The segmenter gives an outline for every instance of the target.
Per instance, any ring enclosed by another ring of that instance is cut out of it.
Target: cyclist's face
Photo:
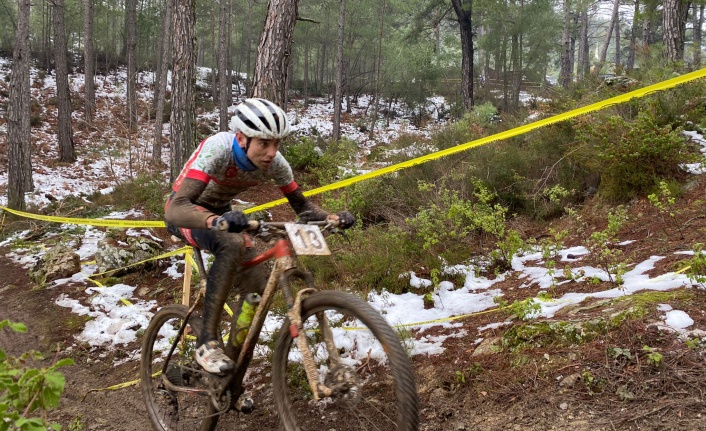
[[[252,138],[247,152],[247,156],[252,163],[259,169],[266,170],[270,167],[279,149],[280,144],[280,140],[274,139],[268,139]],[[237,137],[242,149],[246,147],[247,138],[242,133],[238,132]]]

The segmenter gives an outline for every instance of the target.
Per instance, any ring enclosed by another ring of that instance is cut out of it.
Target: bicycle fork
[[[307,378],[315,400],[329,397],[333,394],[333,390],[325,385],[321,380],[306,335],[306,331],[303,325],[301,311],[301,304],[304,297],[319,290],[314,285],[313,278],[309,272],[304,272],[296,268],[284,273],[280,279],[280,287],[285,297],[288,307],[287,315],[290,321],[289,333],[296,342],[300,350]],[[328,355],[329,367],[332,369],[340,364],[340,357],[333,341],[333,335],[328,320],[323,312],[318,312],[316,315]],[[306,283],[307,288],[300,290],[294,299],[290,285],[290,280],[295,277],[301,279]]]

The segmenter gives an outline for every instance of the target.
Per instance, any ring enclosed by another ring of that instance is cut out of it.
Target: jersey
[[[272,180],[286,194],[298,188],[293,176],[292,168],[279,151],[266,171],[258,169],[251,171],[239,169],[236,163],[233,148],[235,141],[235,134],[230,132],[220,132],[204,140],[194,152],[183,168],[173,185],[172,189],[177,192],[185,178],[196,179],[207,184],[206,188],[195,203],[206,207],[219,208],[229,206],[232,199],[240,193],[252,187]]]

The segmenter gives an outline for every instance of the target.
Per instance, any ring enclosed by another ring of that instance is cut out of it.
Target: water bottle
[[[248,333],[249,327],[253,319],[256,310],[261,299],[260,295],[256,293],[248,293],[246,296],[242,304],[240,312],[236,322],[235,335],[232,339],[232,343],[235,348],[238,348],[242,346]]]

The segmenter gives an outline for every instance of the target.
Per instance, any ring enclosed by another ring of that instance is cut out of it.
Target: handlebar
[[[250,232],[256,232],[262,229],[273,228],[280,230],[285,230],[285,224],[294,223],[296,222],[268,222],[253,220],[249,220],[249,226],[244,230]],[[311,221],[304,224],[316,225],[320,226],[324,230],[335,228],[341,224],[339,220],[332,221],[328,219],[323,221]],[[221,231],[228,231],[228,223],[222,219],[217,225],[217,229]]]

